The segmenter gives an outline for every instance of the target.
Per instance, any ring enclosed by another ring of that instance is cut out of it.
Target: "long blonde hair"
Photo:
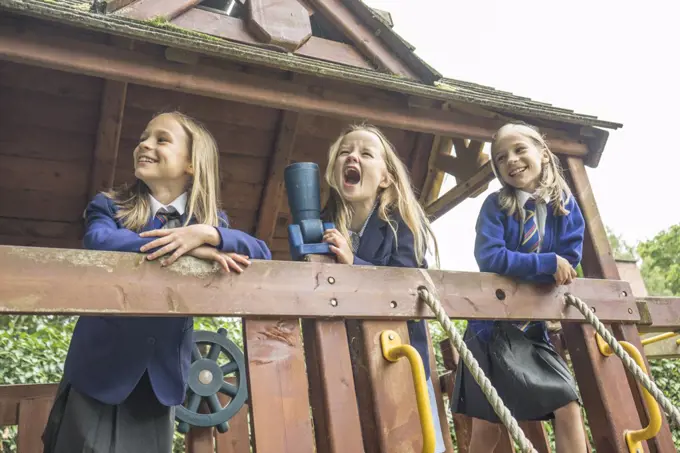
[[[350,239],[348,227],[351,223],[353,212],[351,208],[341,196],[333,176],[334,165],[337,159],[342,142],[346,135],[355,131],[367,131],[377,136],[383,147],[386,166],[390,183],[388,187],[379,191],[377,211],[380,218],[388,224],[394,233],[396,240],[397,234],[394,224],[390,217],[390,213],[396,212],[403,220],[414,236],[414,247],[418,265],[422,265],[425,259],[425,255],[429,247],[428,238],[432,240],[436,265],[440,266],[438,244],[428,218],[414,195],[407,169],[396,153],[394,147],[379,129],[371,125],[362,124],[360,125],[350,125],[336,140],[329,149],[328,162],[325,174],[325,179],[331,189],[328,201],[324,209],[323,217],[335,223],[336,227],[349,243]]]
[[[152,119],[164,114],[171,115],[183,128],[188,137],[190,157],[193,173],[187,189],[189,193],[185,226],[194,218],[197,223],[215,226],[226,225],[225,221],[218,216],[218,212],[221,207],[219,184],[219,155],[217,145],[211,133],[202,125],[194,119],[177,111],[156,114]],[[150,191],[147,185],[138,179],[131,185],[125,185],[119,188],[103,193],[108,197],[119,207],[116,216],[125,228],[135,231],[141,231],[149,220],[150,206]]]
[[[562,172],[561,166],[558,159],[550,150],[544,137],[537,128],[522,122],[506,123],[494,135],[491,147],[491,164],[494,172],[502,185],[499,196],[500,208],[510,216],[519,213],[523,217],[523,210],[519,210],[519,203],[515,189],[504,181],[497,170],[494,155],[497,150],[497,139],[502,132],[510,128],[532,141],[536,147],[548,157],[548,162],[543,164],[538,185],[535,194],[541,198],[547,198],[552,206],[554,215],[568,215],[569,211],[565,207],[572,194]]]

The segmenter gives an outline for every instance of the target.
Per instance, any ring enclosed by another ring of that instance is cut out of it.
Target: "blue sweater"
[[[520,219],[516,216],[508,216],[499,206],[499,192],[494,192],[487,197],[483,204],[476,224],[475,257],[481,272],[488,272],[532,282],[543,283],[555,282],[553,275],[557,269],[557,255],[563,257],[575,268],[581,260],[585,226],[584,218],[574,197],[570,197],[565,206],[570,214],[554,216],[552,205],[548,206],[544,234],[539,253],[528,253],[518,252],[522,235]],[[493,321],[470,320],[467,326],[484,339],[489,340]]]

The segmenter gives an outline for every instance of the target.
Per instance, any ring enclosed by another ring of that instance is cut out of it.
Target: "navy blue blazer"
[[[404,221],[398,216],[394,216],[392,220],[397,231],[396,242],[394,232],[387,223],[380,218],[376,208],[369,219],[360,241],[359,246],[354,258],[353,265],[365,265],[418,268],[414,245],[414,236]],[[425,320],[409,320],[407,324],[411,344],[419,353],[422,359],[425,370],[426,378],[430,378],[429,350]],[[422,268],[427,268],[427,263],[423,262]]]
[[[159,401],[166,406],[182,404],[185,396],[187,375],[191,361],[193,317],[131,317],[109,316],[83,316],[77,321],[65,364],[64,377],[78,391],[104,403],[112,405],[119,404],[131,393],[144,373],[148,371],[152,386]],[[111,200],[102,194],[97,194],[86,209],[86,231],[83,243],[86,249],[127,252],[139,252],[140,247],[158,238],[141,238],[138,233],[124,228],[114,217],[117,207]],[[218,227],[221,242],[218,248],[223,251],[244,254],[253,259],[271,259],[271,253],[264,242],[238,230]],[[151,218],[144,231],[155,228]],[[226,215],[221,212],[219,216],[226,220]]]

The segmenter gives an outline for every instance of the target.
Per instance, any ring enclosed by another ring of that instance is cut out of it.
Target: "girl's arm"
[[[491,194],[484,202],[480,211],[476,227],[475,256],[481,272],[487,272],[516,277],[531,277],[539,275],[553,275],[557,270],[557,257],[555,253],[525,253],[509,250],[505,245],[503,220],[505,215],[497,204],[497,194]]]
[[[386,265],[390,267],[402,267],[415,268],[419,267],[417,261],[414,246],[414,237],[411,231],[404,222],[398,222],[397,237],[397,248],[394,249]],[[374,263],[361,259],[355,255],[353,265],[381,265],[381,263],[377,261]]]
[[[99,192],[87,206],[85,214],[86,231],[83,240],[85,249],[108,251],[133,252],[140,252],[141,247],[156,238],[141,238],[139,234],[127,229],[119,227],[115,220],[112,203],[110,199],[103,194]]]
[[[564,221],[564,229],[559,241],[556,253],[566,259],[571,265],[575,269],[581,261],[585,228],[585,222],[575,197],[571,196],[565,207],[569,212]]]
[[[219,243],[216,246],[217,249],[224,252],[233,252],[247,256],[251,259],[271,260],[271,252],[264,241],[262,241],[244,232],[234,229],[221,226],[216,228],[220,237]],[[220,211],[219,216],[227,225],[228,223],[227,217],[224,212]]]

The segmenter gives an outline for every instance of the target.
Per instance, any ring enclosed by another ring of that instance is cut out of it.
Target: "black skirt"
[[[550,420],[554,418],[554,411],[573,401],[580,403],[576,384],[567,365],[543,335],[544,323],[534,323],[525,333],[511,322],[495,322],[489,343],[484,341],[468,328],[464,335],[464,341],[506,406],[518,421]],[[456,381],[451,406],[452,412],[463,414],[495,423],[501,422],[472,375],[461,359],[457,369]]]
[[[171,453],[174,427],[174,408],[162,405],[155,396],[146,372],[127,400],[118,405],[108,405],[78,392],[66,381],[61,382],[43,435],[44,453]]]

